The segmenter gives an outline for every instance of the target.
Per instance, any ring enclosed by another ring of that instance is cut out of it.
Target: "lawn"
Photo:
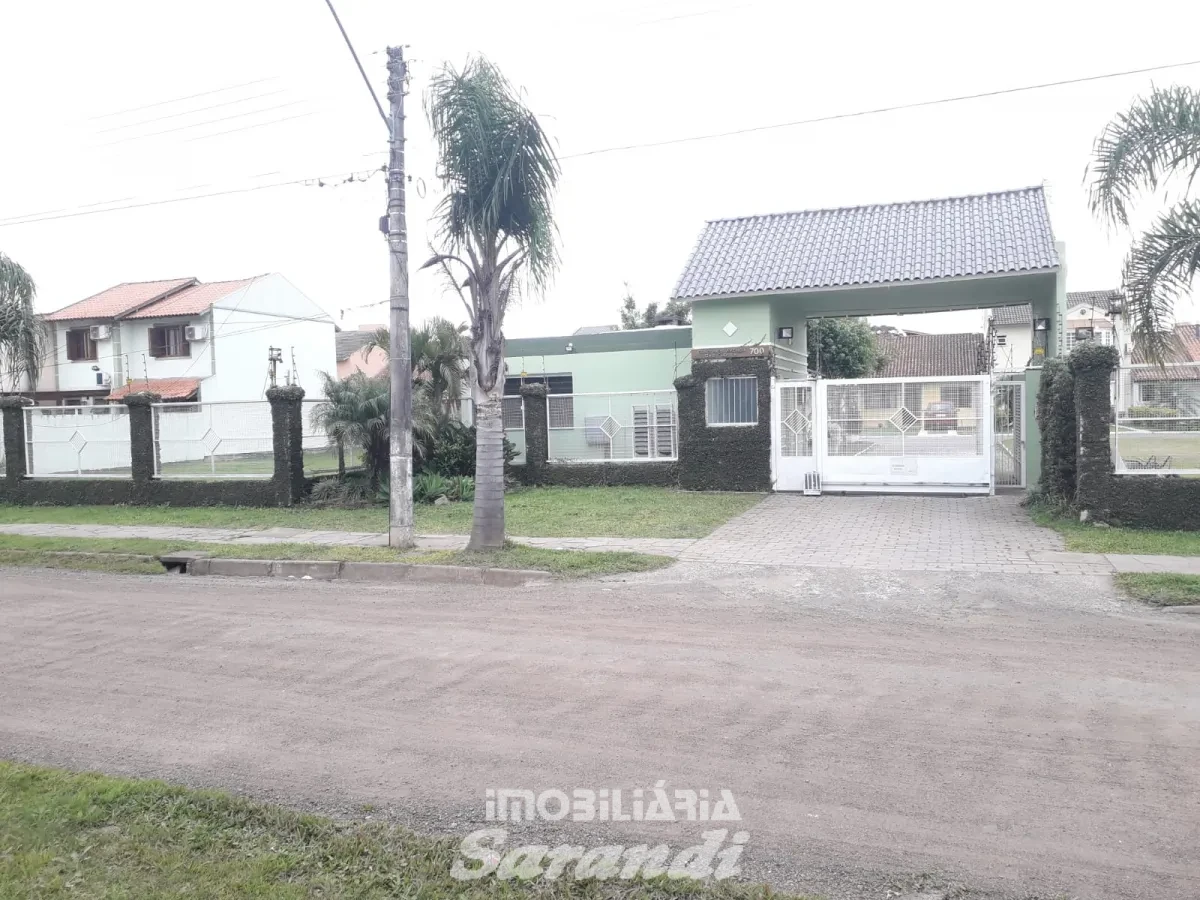
[[[1200,469],[1200,432],[1161,432],[1149,433],[1122,429],[1118,442],[1114,440],[1114,459],[1122,458],[1128,461],[1132,459],[1146,461],[1154,457],[1160,467],[1169,457],[1171,469]]]
[[[1200,531],[1161,531],[1120,527],[1099,527],[1062,516],[1045,506],[1033,506],[1029,511],[1037,524],[1054,529],[1063,535],[1067,550],[1082,552],[1152,555],[1200,556]]]
[[[536,537],[618,537],[699,538],[762,500],[761,494],[717,493],[693,493],[654,487],[549,487],[517,489],[506,495],[507,532],[513,535]],[[381,533],[387,530],[387,510],[379,506],[360,509],[323,508],[303,505],[289,509],[213,507],[122,507],[118,506],[26,507],[0,505],[0,523],[41,523],[159,525],[260,529],[281,526],[318,530],[338,530]],[[472,504],[453,503],[441,506],[417,505],[414,518],[418,533],[466,534],[470,531]]]
[[[135,573],[163,574],[161,564],[128,558],[132,556],[157,556],[176,550],[199,550],[218,558],[389,562],[539,570],[566,577],[589,577],[655,570],[671,564],[674,560],[669,557],[620,551],[599,552],[543,549],[511,544],[498,551],[476,552],[449,550],[416,550],[401,553],[385,547],[363,547],[304,544],[221,544],[143,539],[62,538],[0,535],[0,564]],[[68,554],[107,554],[100,557]]]
[[[1117,585],[1134,599],[1155,606],[1194,605],[1200,604],[1200,576],[1162,573],[1145,574],[1139,573],[1121,573],[1116,576]]]
[[[729,882],[665,881],[575,881],[573,864],[555,881],[456,880],[449,875],[461,837],[431,839],[380,821],[339,822],[208,791],[192,791],[158,782],[129,780],[0,762],[0,897],[75,898],[266,898],[288,900],[316,897],[367,900],[402,897],[426,900],[628,900],[788,898],[767,889]]]

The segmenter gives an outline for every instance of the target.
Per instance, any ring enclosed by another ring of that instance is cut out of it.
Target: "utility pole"
[[[410,356],[409,315],[409,278],[405,196],[404,99],[408,72],[402,48],[388,46],[388,99],[390,106],[390,151],[388,175],[387,234],[390,255],[390,466],[389,547],[406,548],[414,545],[412,486],[412,376]]]

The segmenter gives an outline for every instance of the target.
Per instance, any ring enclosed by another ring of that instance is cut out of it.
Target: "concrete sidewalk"
[[[308,544],[333,546],[387,547],[387,535],[378,533],[315,531],[282,527],[258,530],[164,526],[84,525],[17,523],[0,525],[0,533],[36,537],[112,539],[146,539],[168,541],[243,544]],[[514,542],[538,548],[590,551],[623,551],[677,557],[696,541],[691,539],[623,538],[561,538],[509,537]],[[419,535],[416,547],[427,550],[463,550],[469,538],[465,535]]]

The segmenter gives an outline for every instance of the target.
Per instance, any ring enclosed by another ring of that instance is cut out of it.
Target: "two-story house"
[[[1064,318],[1062,351],[1069,354],[1076,342],[1092,340],[1108,346],[1118,346],[1125,360],[1131,351],[1124,345],[1118,335],[1130,333],[1123,326],[1120,310],[1120,292],[1115,290],[1066,292],[1067,309]],[[1023,369],[1033,361],[1035,348],[1035,325],[1029,304],[992,309],[989,318],[994,372],[1011,372]]]
[[[239,280],[203,283],[194,278],[120,284],[45,316],[52,346],[34,393],[39,405],[79,405],[119,400],[131,391],[150,390],[169,400],[233,401],[262,399],[267,380],[270,347],[281,351],[277,370],[279,384],[294,375],[310,397],[321,397],[319,373],[336,371],[335,324],[329,315],[280,274],[268,274]]]

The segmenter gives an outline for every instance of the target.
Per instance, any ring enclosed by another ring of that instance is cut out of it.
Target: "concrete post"
[[[523,403],[526,451],[525,474],[525,482],[529,484],[541,484],[548,458],[548,386],[541,383],[521,385],[520,391]]]
[[[271,405],[273,430],[274,472],[273,480],[276,486],[278,504],[282,506],[291,506],[303,496],[304,486],[303,437],[303,410],[302,403],[305,392],[301,386],[291,385],[267,389],[267,398]]]
[[[131,463],[131,477],[136,482],[149,481],[155,477],[155,462],[157,450],[154,439],[153,417],[154,413],[153,404],[161,402],[161,396],[152,392],[138,392],[128,394],[122,401],[127,407],[129,419]]]
[[[1081,521],[1090,518],[1107,504],[1108,497],[1107,484],[1113,473],[1110,437],[1112,408],[1110,388],[1112,372],[1119,360],[1116,348],[1088,343],[1076,347],[1069,358],[1069,366],[1074,378],[1075,404],[1078,423],[1076,504],[1080,511]]]
[[[3,419],[4,476],[10,483],[14,483],[27,475],[26,440],[24,409],[34,403],[31,399],[17,396],[0,397],[0,409]]]

